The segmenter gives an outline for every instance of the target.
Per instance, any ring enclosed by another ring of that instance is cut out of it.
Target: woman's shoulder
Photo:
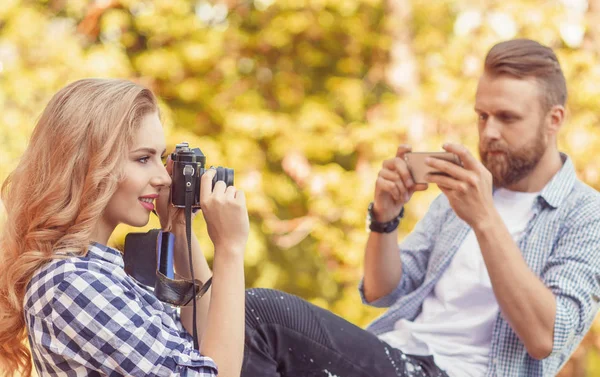
[[[63,255],[47,263],[35,272],[27,287],[24,302],[24,309],[31,314],[36,314],[42,312],[44,316],[48,315],[47,311],[58,296],[63,295],[67,287],[76,284],[79,291],[83,292],[99,284],[121,285],[126,283],[126,276],[123,267],[123,260],[118,251],[99,244],[91,243],[85,256]]]

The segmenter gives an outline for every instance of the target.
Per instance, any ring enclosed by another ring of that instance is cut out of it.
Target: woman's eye
[[[146,164],[148,162],[149,158],[150,157],[146,156],[144,157],[143,157],[137,160],[139,162],[143,164]]]

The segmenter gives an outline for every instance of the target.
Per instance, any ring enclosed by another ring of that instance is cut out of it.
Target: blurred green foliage
[[[600,22],[598,0],[543,1],[407,0],[196,0],[95,0],[1,0],[0,13],[0,181],[14,167],[24,149],[36,119],[51,95],[68,82],[90,76],[130,78],[151,88],[160,98],[170,148],[183,139],[204,150],[210,164],[232,167],[236,172],[236,186],[246,191],[251,220],[251,233],[246,255],[247,286],[275,287],[296,294],[363,326],[382,311],[361,306],[357,290],[365,241],[364,218],[381,162],[392,155],[400,142],[413,145],[413,150],[439,150],[443,141],[460,141],[476,153],[477,133],[473,108],[474,93],[486,51],[496,42],[515,37],[533,38],[554,48],[561,60],[570,91],[568,119],[560,137],[560,148],[572,156],[582,179],[593,187],[600,187],[597,122],[600,99],[599,33],[591,27]],[[409,232],[439,191],[433,188],[414,196],[401,227],[401,236]],[[201,218],[194,225],[209,260],[212,255],[212,247]],[[589,370],[598,370],[595,338],[590,341]],[[131,228],[120,227],[111,241],[118,246]],[[159,226],[154,218],[148,228]]]

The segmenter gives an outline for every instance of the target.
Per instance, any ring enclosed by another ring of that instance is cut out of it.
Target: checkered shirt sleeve
[[[74,376],[84,375],[131,376],[186,376],[209,377],[217,376],[217,367],[212,360],[193,349],[191,337],[183,329],[173,309],[166,310],[158,300],[149,304],[140,299],[139,293],[125,285],[126,281],[112,271],[104,273],[102,269],[88,268],[73,268],[73,263],[51,262],[59,265],[43,272],[30,289],[36,292],[33,296],[45,304],[36,310],[26,309],[26,318],[29,328],[29,336],[35,362],[39,375]],[[44,294],[53,296],[43,298]]]

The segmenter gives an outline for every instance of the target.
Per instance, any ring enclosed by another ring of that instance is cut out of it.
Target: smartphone
[[[409,152],[404,155],[404,158],[407,164],[409,170],[415,183],[426,183],[425,178],[427,173],[446,175],[446,174],[436,170],[425,163],[425,159],[428,157],[442,159],[448,161],[457,165],[462,166],[460,159],[456,154],[448,152]]]

